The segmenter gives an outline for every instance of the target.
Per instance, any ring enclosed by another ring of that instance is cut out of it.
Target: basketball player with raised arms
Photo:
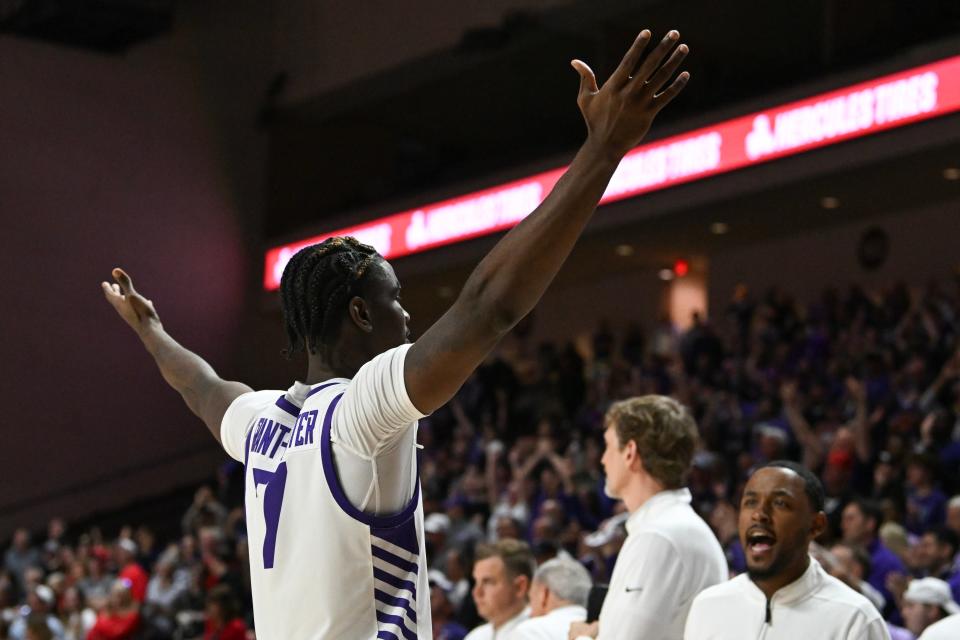
[[[446,403],[504,335],[534,307],[570,253],[624,154],[642,140],[658,112],[680,93],[690,76],[685,72],[673,77],[688,51],[675,30],[654,46],[648,30],[640,33],[611,77],[599,89],[592,70],[581,60],[571,62],[581,79],[577,100],[589,133],[569,168],[543,203],[504,237],[478,265],[447,312],[411,345],[408,314],[400,303],[400,285],[390,264],[371,248],[351,238],[332,238],[295,253],[283,272],[280,294],[290,352],[306,351],[308,366],[305,379],[284,390],[254,391],[242,383],[222,380],[208,363],[180,345],[165,332],[151,302],[136,291],[127,273],[113,269],[114,282],[101,284],[106,298],[139,336],[164,377],[234,459],[245,463],[245,499],[256,632],[260,640],[409,640],[432,637],[416,450],[416,421]]]

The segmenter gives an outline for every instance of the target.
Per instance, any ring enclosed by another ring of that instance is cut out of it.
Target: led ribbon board
[[[603,204],[852,139],[960,110],[960,55],[951,58],[723,122],[637,147],[626,155],[613,176],[601,200]],[[566,168],[560,168],[529,177],[269,249],[265,255],[264,286],[267,291],[278,289],[285,264],[297,250],[335,235],[351,235],[377,249],[388,260],[512,228],[535,209],[553,187]]]

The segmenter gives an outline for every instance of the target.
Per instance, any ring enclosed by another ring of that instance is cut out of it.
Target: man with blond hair
[[[604,438],[606,445],[602,460],[606,476],[606,493],[612,497],[622,499],[630,514],[626,524],[628,535],[615,565],[607,595],[597,623],[573,623],[568,637],[572,640],[585,637],[603,640],[681,640],[691,601],[699,592],[726,579],[727,567],[723,551],[709,527],[691,508],[691,493],[684,485],[697,443],[697,426],[688,409],[669,397],[650,395],[614,403],[606,414]]]
[[[532,551],[527,543],[510,538],[478,546],[473,571],[475,585],[472,592],[478,613],[487,623],[476,628],[467,635],[466,640],[508,640],[516,627],[529,618],[530,612],[528,604],[530,587],[536,564]]]

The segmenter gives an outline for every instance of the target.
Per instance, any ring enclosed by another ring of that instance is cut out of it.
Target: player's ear
[[[373,331],[373,325],[368,306],[364,299],[358,296],[354,296],[350,301],[348,305],[348,311],[351,322],[364,332],[369,333]]]
[[[530,586],[530,580],[527,576],[523,575],[519,575],[514,579],[514,583],[518,594],[525,596],[529,596]]]

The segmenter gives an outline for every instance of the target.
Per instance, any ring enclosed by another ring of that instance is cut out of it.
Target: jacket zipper
[[[764,622],[761,627],[760,633],[757,640],[762,640],[766,637],[768,629],[772,626],[772,620],[771,603],[768,598],[766,602],[765,613],[765,617]]]

